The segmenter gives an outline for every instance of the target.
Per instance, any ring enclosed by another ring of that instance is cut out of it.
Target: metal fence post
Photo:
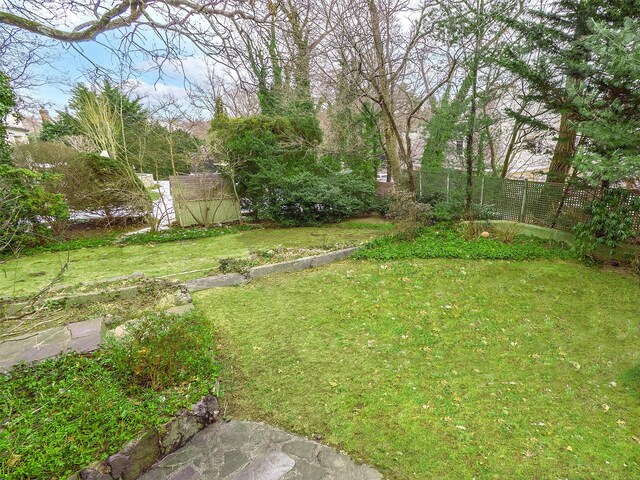
[[[525,210],[527,195],[528,184],[528,180],[524,179],[524,188],[522,198],[520,213],[519,218],[519,222],[523,223],[524,222]]]
[[[419,198],[422,199],[422,177],[423,173],[421,169],[419,175]]]
[[[446,183],[446,197],[447,201],[449,201],[450,187],[450,176],[451,175],[447,174]]]
[[[483,175],[481,182],[480,201],[480,205],[483,206],[483,202],[485,183],[485,178]]]

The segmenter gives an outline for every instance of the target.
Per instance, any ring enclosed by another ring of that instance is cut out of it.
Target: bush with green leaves
[[[229,118],[221,112],[212,121],[209,139],[212,151],[228,164],[244,205],[252,210],[257,218],[270,220],[287,225],[308,225],[335,221],[357,214],[377,209],[374,178],[369,180],[360,175],[341,172],[339,162],[329,157],[317,158],[316,149],[323,137],[314,117],[302,115],[278,116],[268,117],[263,115],[240,118]]]
[[[7,142],[4,119],[11,111],[15,104],[14,94],[8,82],[8,78],[0,70],[0,254],[6,254],[15,253],[23,247],[36,244],[51,236],[52,231],[47,228],[47,224],[52,224],[68,218],[68,211],[62,196],[48,192],[43,185],[51,180],[53,176],[39,173],[23,168],[18,168],[13,165],[11,155],[12,151]]]
[[[5,164],[0,164],[0,253],[5,254],[15,253],[22,248],[38,244],[43,242],[55,234],[47,225],[68,219],[68,210],[62,195],[51,193],[45,189],[44,185],[51,179],[50,175],[43,174]]]
[[[133,384],[158,391],[177,387],[206,378],[210,378],[215,374],[216,369],[211,348],[215,343],[211,326],[203,316],[196,313],[181,315],[157,314],[144,316],[127,324],[125,337],[111,340],[103,357],[103,361],[113,369],[119,377]]]
[[[363,180],[359,177],[341,173],[326,175],[317,175],[310,172],[302,172],[297,175],[283,178],[276,174],[263,173],[260,177],[266,187],[261,196],[253,199],[253,209],[259,218],[266,219],[285,225],[313,225],[330,222],[335,222],[362,213],[377,210],[377,201],[375,187],[371,181]]]
[[[622,243],[635,238],[639,235],[633,224],[633,214],[640,211],[640,198],[631,198],[630,192],[624,189],[614,188],[604,188],[600,197],[590,202],[585,209],[588,219],[578,224],[574,228],[576,235],[576,248],[579,253],[585,255],[591,255],[600,247],[607,247],[612,254]]]

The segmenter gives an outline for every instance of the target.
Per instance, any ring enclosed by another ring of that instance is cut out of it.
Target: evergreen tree
[[[585,80],[571,95],[577,116],[577,124],[585,140],[576,155],[575,164],[587,179],[604,187],[623,179],[640,177],[640,21],[627,18],[621,28],[612,28],[603,23],[592,22],[589,27],[593,33],[581,41],[581,46],[588,54],[589,60],[575,66]]]
[[[625,17],[639,16],[640,12],[640,2],[636,0],[559,0],[553,4],[549,10],[530,10],[524,20],[507,20],[521,35],[520,47],[505,46],[505,55],[500,58],[501,63],[527,81],[531,92],[527,99],[544,105],[560,115],[557,141],[547,178],[551,182],[565,182],[576,153],[579,115],[575,94],[582,91],[584,82],[588,81],[582,66],[589,61],[589,52],[581,41],[593,33],[594,22],[613,28],[621,27]],[[518,120],[533,123],[538,121],[524,117]]]
[[[8,115],[11,111],[15,104],[15,97],[13,91],[10,87],[8,77],[0,70],[0,164],[7,164],[11,163],[11,151],[7,141],[7,130],[5,120]]]

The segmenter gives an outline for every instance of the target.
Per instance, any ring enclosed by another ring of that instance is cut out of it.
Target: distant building
[[[29,142],[28,134],[30,133],[29,129],[24,127],[22,121],[12,114],[9,114],[5,119],[5,123],[7,127],[7,140],[10,145],[16,145],[25,144]]]

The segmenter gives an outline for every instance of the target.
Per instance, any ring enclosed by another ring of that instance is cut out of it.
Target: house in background
[[[28,134],[30,133],[30,130],[23,125],[22,121],[12,114],[9,114],[4,120],[7,127],[7,140],[10,145],[16,145],[25,144],[29,142]]]

